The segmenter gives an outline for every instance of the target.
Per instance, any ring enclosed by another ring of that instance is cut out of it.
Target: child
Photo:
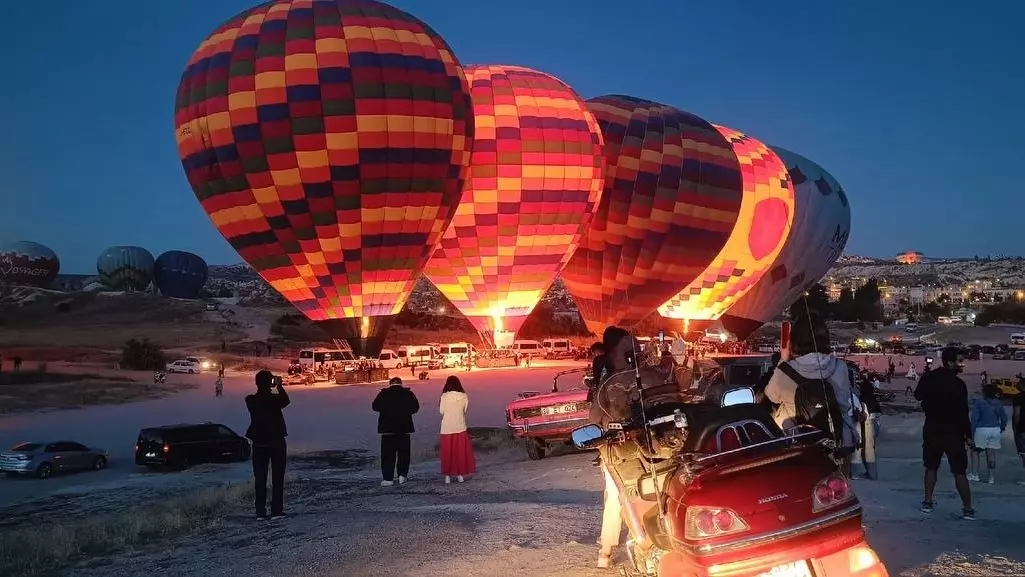
[[[223,397],[223,378],[218,377],[215,383],[215,397]]]

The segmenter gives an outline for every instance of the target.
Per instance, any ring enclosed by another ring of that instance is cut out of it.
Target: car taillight
[[[165,442],[162,448],[163,452],[165,455],[169,453],[170,449],[169,443],[167,442]]]
[[[852,577],[888,577],[888,573],[885,567],[871,548],[863,545],[852,548],[848,550],[849,575]]]
[[[838,473],[834,473],[820,481],[813,490],[813,512],[818,512],[852,500],[855,496],[846,478]]]
[[[724,508],[702,507],[694,506],[687,509],[685,525],[685,538],[691,540],[697,540],[728,535],[749,530],[747,523],[731,510]]]

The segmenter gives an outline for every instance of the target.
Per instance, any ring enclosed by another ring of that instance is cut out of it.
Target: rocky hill
[[[959,286],[969,281],[988,280],[1003,286],[1016,287],[1025,287],[1025,261],[1022,257],[995,259],[982,258],[976,259],[947,259],[917,264],[902,264],[895,261],[871,260],[859,257],[859,261],[845,258],[830,270],[827,277],[840,281],[856,278],[877,278],[884,279],[892,286],[910,286],[923,285],[946,286],[952,285]]]

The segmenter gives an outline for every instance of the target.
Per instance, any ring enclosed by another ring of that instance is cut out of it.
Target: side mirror
[[[584,449],[592,448],[598,445],[605,433],[600,426],[591,424],[572,430],[571,437],[573,443],[577,448]]]
[[[752,388],[737,388],[729,391],[723,395],[722,404],[723,407],[742,404],[749,404],[755,402],[755,396]]]

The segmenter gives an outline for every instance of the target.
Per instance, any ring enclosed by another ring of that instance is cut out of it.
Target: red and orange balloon
[[[604,163],[601,132],[595,119],[578,95],[560,80],[543,72],[515,66],[478,66],[465,69],[472,95],[475,130],[470,170],[456,214],[425,270],[429,279],[489,341],[499,331],[515,332],[543,295],[575,249],[594,211],[602,191]]]
[[[235,17],[217,29],[196,49],[181,79],[174,109],[179,154],[193,190],[218,230],[269,284],[312,320],[317,321],[334,337],[347,340],[357,354],[376,356],[391,325],[456,211],[469,162],[473,128],[470,92],[463,71],[448,45],[430,27],[403,11],[372,0],[281,0],[264,3]]]

